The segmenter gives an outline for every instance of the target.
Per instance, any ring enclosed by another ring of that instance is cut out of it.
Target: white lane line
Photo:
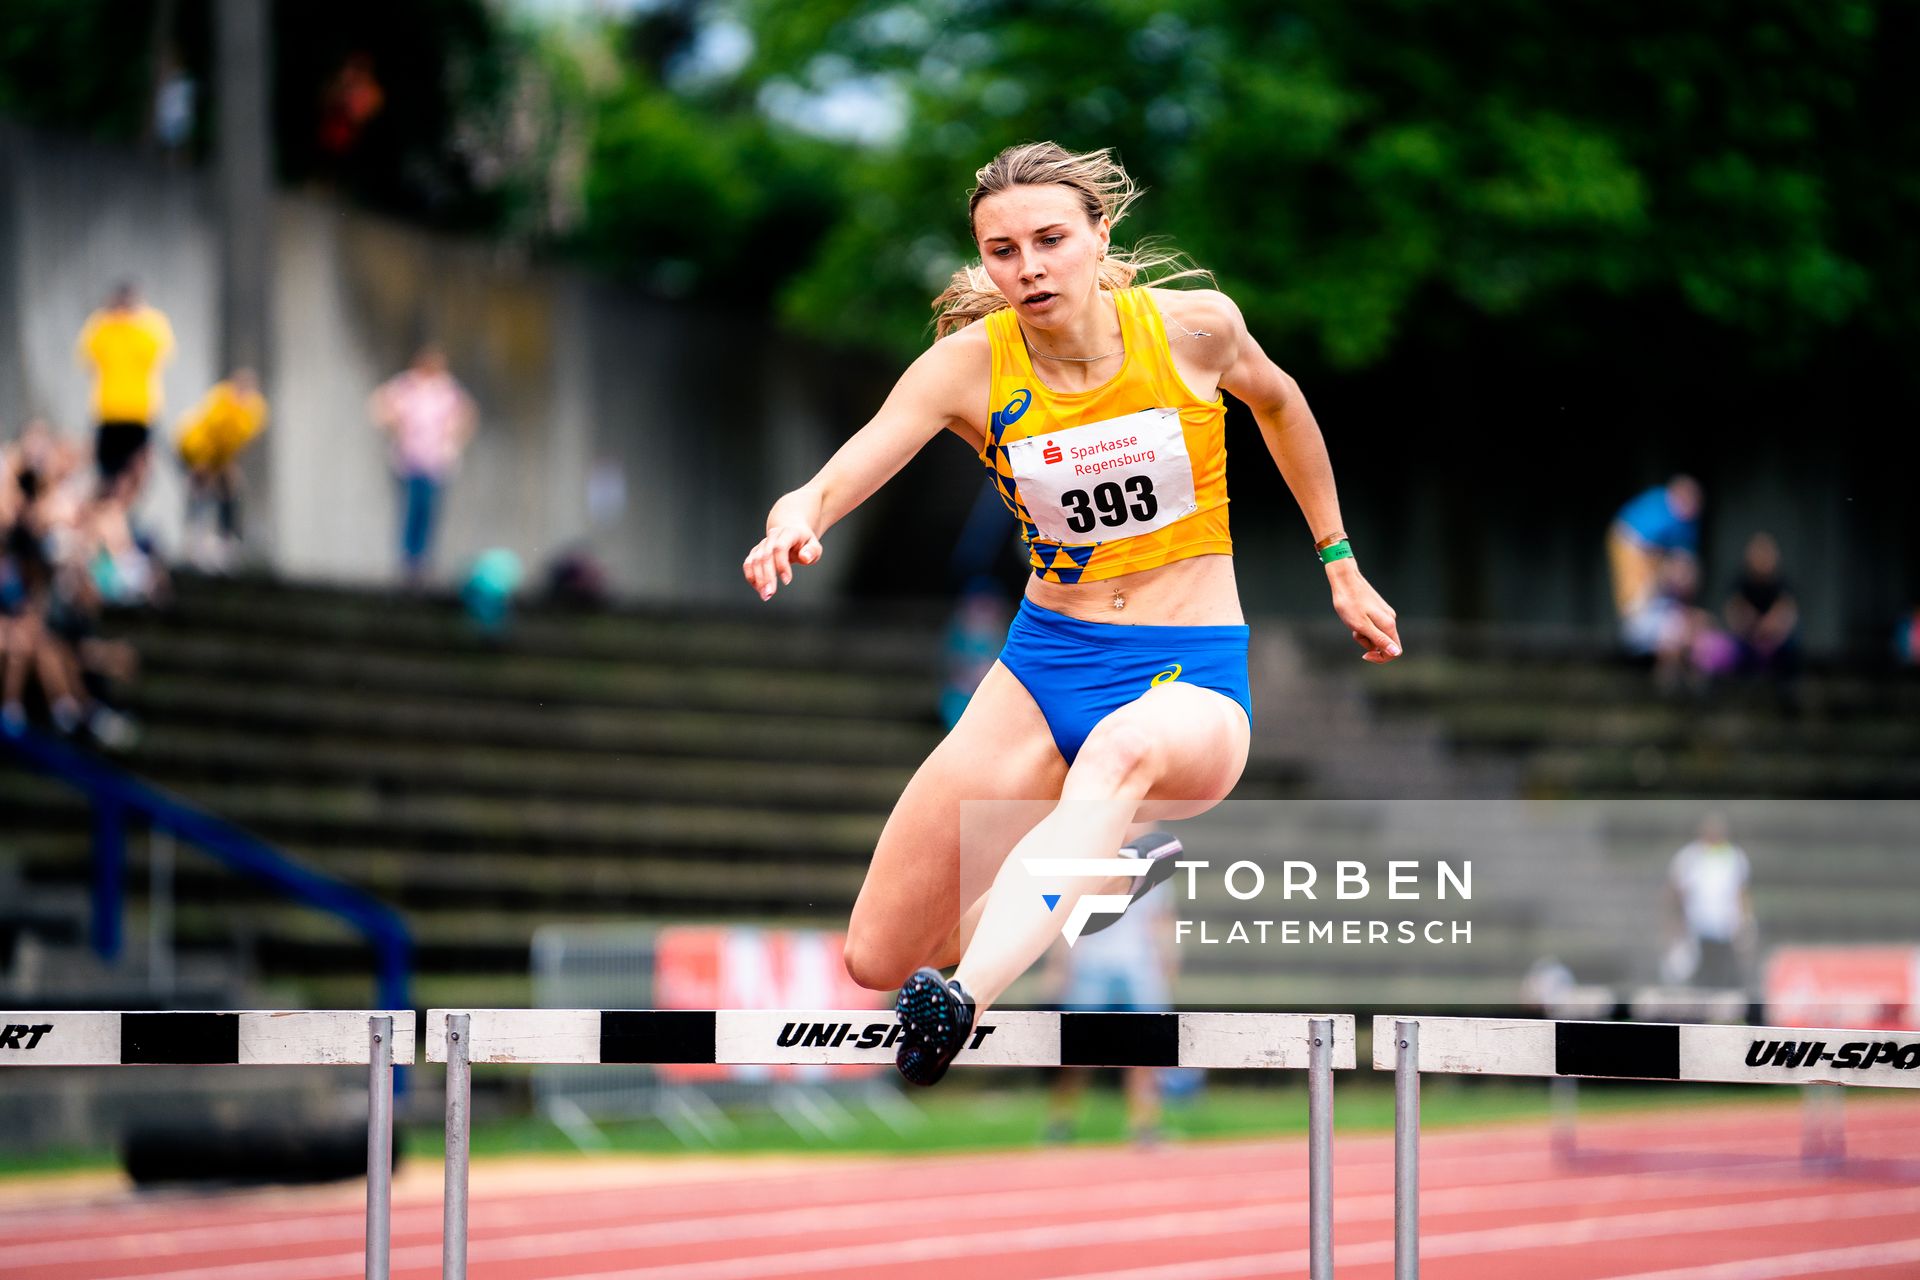
[[[1612,1280],[1779,1280],[1784,1277],[1811,1275],[1837,1276],[1854,1269],[1920,1262],[1920,1238],[1828,1249],[1732,1262],[1711,1264],[1618,1276]]]
[[[1920,1190],[1864,1193],[1610,1216],[1422,1236],[1422,1258],[1453,1257],[1669,1235],[1699,1235],[1798,1223],[1827,1222],[1907,1215],[1920,1209]],[[1054,1280],[1233,1280],[1252,1275],[1273,1276],[1307,1269],[1307,1250],[1226,1257],[1118,1270],[1105,1270],[1057,1276]],[[1335,1261],[1346,1266],[1391,1262],[1394,1241],[1383,1239],[1340,1246]],[[1752,1262],[1725,1264],[1724,1280],[1747,1280]],[[615,1280],[615,1275],[554,1277],[550,1280]],[[652,1272],[617,1273],[620,1280],[635,1280]],[[786,1273],[771,1269],[760,1274],[771,1276]]]
[[[101,1236],[10,1247],[9,1262],[68,1262],[120,1260],[130,1256],[181,1255],[197,1248],[237,1248],[254,1244],[326,1243],[358,1239],[363,1226],[357,1213],[343,1211],[338,1218],[304,1223],[266,1222],[238,1228],[215,1225],[135,1236]],[[1483,1183],[1427,1191],[1426,1212],[1474,1212],[1479,1206],[1441,1198],[1457,1192],[1455,1199],[1500,1195],[1504,1205],[1523,1200],[1541,1207],[1571,1199],[1594,1199],[1606,1178],[1596,1175],[1541,1183],[1537,1174],[1543,1155],[1536,1153],[1493,1162],[1473,1154],[1426,1160],[1424,1172],[1432,1176],[1443,1165],[1468,1164],[1479,1174],[1536,1172],[1536,1176],[1510,1190]],[[475,1242],[476,1252],[508,1247],[516,1257],[586,1252],[573,1243],[582,1236],[605,1248],[609,1235],[654,1231],[660,1224],[640,1224],[628,1228],[600,1226],[545,1235],[512,1236],[480,1235]],[[809,1229],[857,1228],[859,1221],[824,1222],[826,1211],[839,1210],[835,1218],[877,1212],[885,1216],[896,1211],[899,1202],[880,1202],[875,1210],[862,1207],[876,1202],[855,1200],[806,1209]],[[534,1222],[552,1223],[551,1209],[525,1205],[491,1212],[481,1230],[489,1232]],[[407,1234],[430,1236],[439,1221],[438,1207],[431,1203],[421,1208],[396,1211],[394,1226],[396,1239]],[[280,1266],[318,1267],[314,1275],[351,1275],[359,1259],[345,1259],[355,1266],[346,1270],[330,1270],[336,1258],[286,1259]],[[1378,1206],[1369,1203],[1363,1211],[1350,1195],[1340,1205],[1342,1220],[1369,1219]],[[1164,1189],[1171,1179],[1165,1176],[1130,1183],[1138,1189]],[[712,1225],[729,1221],[728,1215],[704,1215],[692,1222]],[[1265,1171],[1251,1170],[1232,1176],[1233,1188]],[[610,1188],[595,1195],[630,1200],[632,1192]],[[1057,1206],[1062,1215],[1086,1211],[1071,1203]],[[1755,1179],[1744,1184],[1750,1190],[1766,1190],[1766,1182]],[[766,1234],[770,1232],[742,1232],[734,1222],[729,1235]],[[1297,1200],[1268,1201],[1269,1207],[1297,1204]],[[1570,1190],[1523,1190],[1537,1183],[1539,1188],[1562,1186]],[[527,1240],[533,1247],[510,1247],[508,1241]],[[1385,1160],[1366,1160],[1364,1165],[1386,1165]],[[941,1202],[952,1205],[956,1197],[947,1195]],[[961,1193],[995,1196],[1014,1193]],[[1051,1189],[1034,1188],[1045,1197]],[[1107,1190],[1118,1190],[1117,1184],[1107,1183]],[[1284,1169],[1273,1172],[1284,1174],[1298,1170]],[[750,1211],[737,1216],[752,1218]]]
[[[870,1212],[883,1223],[905,1209],[941,1206],[978,1214],[1012,1211],[1071,1218],[1134,1193],[1164,1208],[1171,1203],[1203,1203],[1244,1190],[1261,1171],[1242,1171],[1206,1177],[1161,1175],[1088,1185],[1042,1185],[987,1192],[958,1192],[916,1200],[874,1196],[799,1206],[784,1216],[770,1215],[747,1204],[711,1212],[684,1216],[672,1222],[620,1223],[569,1215],[570,1221],[556,1223],[553,1206],[512,1204],[486,1209],[474,1223],[473,1249],[483,1253],[510,1239],[536,1240],[549,1255],[575,1252],[572,1242],[586,1239],[603,1248],[611,1235],[638,1248],[663,1229],[678,1235],[697,1225],[728,1228],[712,1236],[778,1234],[762,1224],[795,1221],[794,1235],[862,1226]],[[10,1265],[104,1262],[134,1257],[159,1257],[260,1246],[343,1243],[361,1238],[365,1222],[351,1214],[331,1219],[254,1223],[239,1227],[208,1225],[12,1245],[4,1254]],[[1479,1212],[1490,1195],[1503,1207],[1621,1199],[1615,1192],[1647,1190],[1648,1178],[1632,1173],[1542,1179],[1541,1153],[1503,1159],[1469,1161],[1482,1179],[1515,1178],[1424,1190],[1423,1208],[1428,1215]],[[392,1219],[393,1238],[432,1237],[442,1223],[439,1205],[395,1210]],[[1352,1177],[1343,1178],[1342,1221],[1391,1213],[1391,1197],[1354,1196]],[[1798,1185],[1797,1168],[1780,1178],[1749,1180],[1742,1188],[1757,1193]],[[1265,1202],[1276,1208],[1304,1203],[1303,1188],[1297,1185]],[[1303,1182],[1300,1170],[1281,1170],[1295,1185]],[[618,1206],[631,1206],[633,1191],[619,1193]],[[1676,1191],[1670,1181],[1658,1194],[1669,1199]],[[531,1225],[545,1231],[514,1233]],[[1435,1172],[1431,1161],[1422,1171],[1430,1176]]]
[[[81,1206],[43,1206],[0,1210],[0,1227],[26,1233],[98,1221],[105,1216],[124,1228],[152,1220],[174,1230],[185,1212],[206,1217],[208,1226],[264,1228],[286,1219],[266,1218],[234,1225],[225,1212],[283,1213],[303,1219],[338,1218],[344,1235],[359,1233],[364,1205],[332,1195],[335,1205],[315,1208],[308,1196],[277,1190],[257,1193],[225,1193],[217,1206],[198,1194],[141,1195],[138,1201],[113,1200]],[[1796,1145],[1777,1154],[1784,1161],[1797,1160],[1798,1112],[1744,1107],[1689,1124],[1660,1119],[1599,1117],[1583,1121],[1582,1133],[1619,1142],[1643,1131],[1663,1141],[1658,1154],[1693,1154],[1672,1147],[1696,1134],[1702,1140],[1748,1135],[1756,1120],[1788,1118],[1793,1126],[1774,1135]],[[1422,1134],[1423,1174],[1436,1174],[1451,1163],[1476,1164],[1493,1157],[1543,1151],[1543,1126],[1496,1123],[1476,1131],[1445,1129]],[[888,1177],[897,1164],[856,1157],[837,1160],[838,1168],[749,1175],[729,1186],[771,1189],[797,1182],[855,1192],[862,1179]],[[1305,1155],[1302,1139],[1205,1142],[1163,1155],[1169,1162],[1188,1155],[1214,1172],[1222,1159],[1296,1158]],[[608,1199],[627,1204],[635,1193],[631,1187],[611,1186],[558,1192],[480,1192],[481,1200],[510,1198],[532,1203],[563,1198],[565,1210]],[[1392,1149],[1388,1134],[1342,1135],[1342,1172],[1391,1166]],[[928,1156],[942,1170],[963,1175],[971,1166],[1033,1153],[984,1152]],[[677,1202],[702,1197],[719,1179],[710,1177],[681,1183],[647,1183],[654,1200],[670,1197]],[[1873,1132],[1849,1134],[1849,1148],[1867,1156],[1866,1145],[1910,1130],[1920,1136],[1920,1125],[1884,1125],[1877,1116]],[[1029,1165],[1069,1177],[1079,1165],[1107,1158],[1089,1153],[1088,1159]],[[1287,1166],[1270,1169],[1249,1167],[1248,1175],[1286,1174]],[[1161,1165],[1163,1179],[1181,1176],[1181,1170]],[[437,1210],[438,1201],[415,1198],[415,1202]],[[551,1209],[531,1211],[550,1222]],[[1469,1147],[1465,1154],[1451,1154],[1449,1148]],[[1623,1154],[1609,1145],[1604,1154]]]
[[[603,1248],[615,1241],[641,1248],[650,1243],[687,1243],[687,1231],[712,1232],[699,1238],[779,1234],[798,1216],[792,1235],[861,1227],[875,1214],[882,1223],[908,1207],[932,1206],[937,1201],[869,1197],[799,1206],[785,1218],[745,1207],[677,1219],[625,1225],[590,1220],[555,1223],[552,1206],[512,1202],[487,1209],[475,1225],[473,1248],[481,1253],[510,1248],[514,1256],[560,1255]],[[240,1227],[214,1225],[13,1245],[5,1256],[15,1265],[99,1262],[261,1246],[343,1243],[361,1238],[364,1224],[357,1213],[327,1219],[255,1223]],[[1490,1196],[1502,1207],[1549,1207],[1568,1203],[1631,1200],[1637,1190],[1668,1200],[1679,1190],[1677,1177],[1652,1184],[1640,1173],[1542,1177],[1543,1152],[1501,1159],[1460,1156],[1424,1162],[1423,1173],[1432,1181],[1440,1166],[1465,1163],[1482,1179],[1467,1185],[1429,1187],[1422,1198],[1428,1216],[1485,1211]],[[956,1192],[937,1197],[938,1204],[979,1214],[1014,1211],[1073,1217],[1134,1191],[1166,1205],[1165,1192],[1177,1187],[1181,1202],[1202,1203],[1243,1189],[1254,1170],[1203,1178],[1158,1176],[1100,1183],[1098,1192],[1077,1185],[1041,1185],[990,1192]],[[432,1236],[442,1222],[438,1205],[396,1209],[392,1222],[394,1240]],[[1344,1222],[1391,1215],[1391,1197],[1354,1196],[1351,1176],[1336,1211]],[[1755,1193],[1800,1186],[1798,1165],[1788,1163],[1772,1178],[1749,1178],[1740,1189]],[[1303,1202],[1296,1189],[1266,1202],[1276,1208]],[[623,1206],[631,1203],[632,1191],[602,1193]],[[1279,1170],[1278,1175],[1299,1178],[1299,1170]],[[1718,1188],[1691,1193],[1724,1196]],[[515,1231],[536,1224],[545,1231]]]

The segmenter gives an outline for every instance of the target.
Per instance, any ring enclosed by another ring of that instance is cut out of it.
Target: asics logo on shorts
[[[1169,668],[1156,674],[1150,681],[1150,687],[1157,687],[1166,683],[1178,680],[1182,672],[1182,664],[1174,663]]]

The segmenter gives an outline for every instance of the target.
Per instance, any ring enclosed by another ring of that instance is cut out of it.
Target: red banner
[[[844,934],[815,930],[720,926],[664,928],[655,939],[654,1006],[663,1009],[856,1009],[884,1007],[883,994],[858,987],[847,974],[842,958]],[[872,1074],[884,1068],[861,1066],[726,1066],[668,1065],[658,1068],[665,1079],[684,1082],[729,1079],[814,1079]]]

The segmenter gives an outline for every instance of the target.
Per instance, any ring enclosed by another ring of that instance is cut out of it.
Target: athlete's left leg
[[[983,1012],[1048,949],[1076,900],[1087,893],[1127,891],[1132,881],[1105,877],[1035,877],[1023,866],[1023,857],[1112,859],[1134,821],[1167,821],[1203,813],[1228,795],[1245,767],[1251,732],[1245,710],[1233,698],[1177,680],[1156,687],[1102,719],[1077,754],[1054,810],[1017,843],[1002,866],[954,976]],[[1062,895],[1050,910],[1042,899],[1042,891]]]

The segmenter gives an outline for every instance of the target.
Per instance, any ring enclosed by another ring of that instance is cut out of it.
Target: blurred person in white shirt
[[[1702,820],[1697,838],[1676,852],[1669,867],[1670,946],[1661,975],[1667,980],[1716,989],[1744,988],[1756,936],[1750,889],[1751,871],[1747,854],[1731,841],[1727,820],[1723,814],[1710,813]]]

